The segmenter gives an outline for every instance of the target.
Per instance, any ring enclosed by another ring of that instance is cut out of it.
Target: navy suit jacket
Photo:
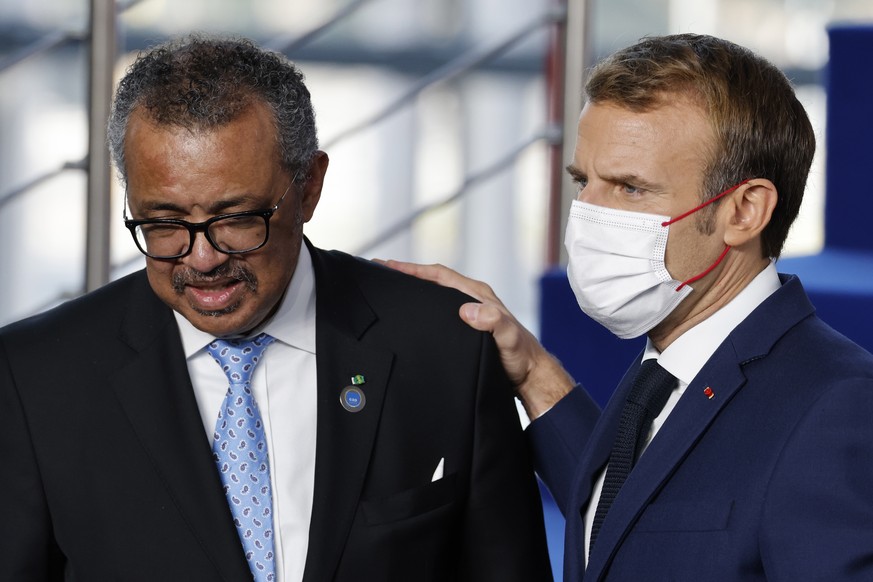
[[[598,471],[606,464],[624,401],[639,363],[632,365],[602,413],[579,386],[530,427],[537,466],[566,517],[564,581],[829,581],[873,580],[873,356],[819,320],[797,277],[783,277],[783,285],[729,335],[694,379],[629,476],[604,521],[586,571],[583,561],[583,516]]]
[[[465,296],[340,253],[311,249],[316,282],[317,418],[315,492],[304,581],[526,581],[551,579],[539,495],[511,391],[490,336],[469,329],[456,315]],[[173,312],[155,296],[141,271],[54,310],[0,330],[0,579],[18,582],[50,580],[251,581],[251,575],[218,478],[191,385]],[[365,375],[366,407],[353,415],[340,405],[339,395],[355,373]],[[430,482],[441,457],[445,459],[444,478]]]

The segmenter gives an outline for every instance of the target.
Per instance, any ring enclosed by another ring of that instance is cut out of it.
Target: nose
[[[598,205],[598,200],[603,200],[602,192],[599,192],[604,188],[593,181],[589,181],[584,188],[579,189],[576,197],[577,201]]]
[[[210,272],[224,263],[229,259],[229,255],[222,253],[213,247],[207,239],[204,232],[198,232],[195,236],[190,253],[182,259],[186,265],[198,271],[205,273]]]

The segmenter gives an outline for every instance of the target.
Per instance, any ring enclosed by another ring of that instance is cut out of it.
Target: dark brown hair
[[[778,257],[801,205],[807,177],[815,151],[815,136],[807,115],[786,76],[771,63],[747,49],[725,40],[703,35],[681,34],[647,38],[608,57],[593,68],[586,85],[587,99],[593,103],[610,103],[635,111],[647,111],[658,107],[671,98],[684,97],[701,106],[709,118],[715,139],[704,174],[702,202],[745,179],[766,178],[773,182],[778,192],[778,201],[770,222],[762,233],[762,250],[765,257]]]

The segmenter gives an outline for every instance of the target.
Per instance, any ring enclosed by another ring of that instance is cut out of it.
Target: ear
[[[730,194],[721,206],[721,212],[727,213],[725,235],[725,244],[735,248],[748,243],[759,241],[762,232],[769,223],[778,200],[778,193],[776,187],[769,179],[752,179]]]
[[[328,155],[324,152],[319,150],[315,154],[312,159],[309,167],[306,181],[303,185],[302,199],[301,202],[304,222],[310,222],[321,195],[324,179],[329,163]]]

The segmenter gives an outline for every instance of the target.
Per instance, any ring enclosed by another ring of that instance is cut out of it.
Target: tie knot
[[[643,362],[635,378],[634,385],[627,399],[630,402],[634,402],[645,409],[650,417],[654,419],[664,406],[670,394],[677,384],[677,379],[654,359],[650,359]]]
[[[264,351],[274,340],[273,336],[263,333],[253,338],[242,340],[229,340],[217,339],[207,346],[207,350],[221,367],[231,384],[242,384],[249,383],[254,370]]]

